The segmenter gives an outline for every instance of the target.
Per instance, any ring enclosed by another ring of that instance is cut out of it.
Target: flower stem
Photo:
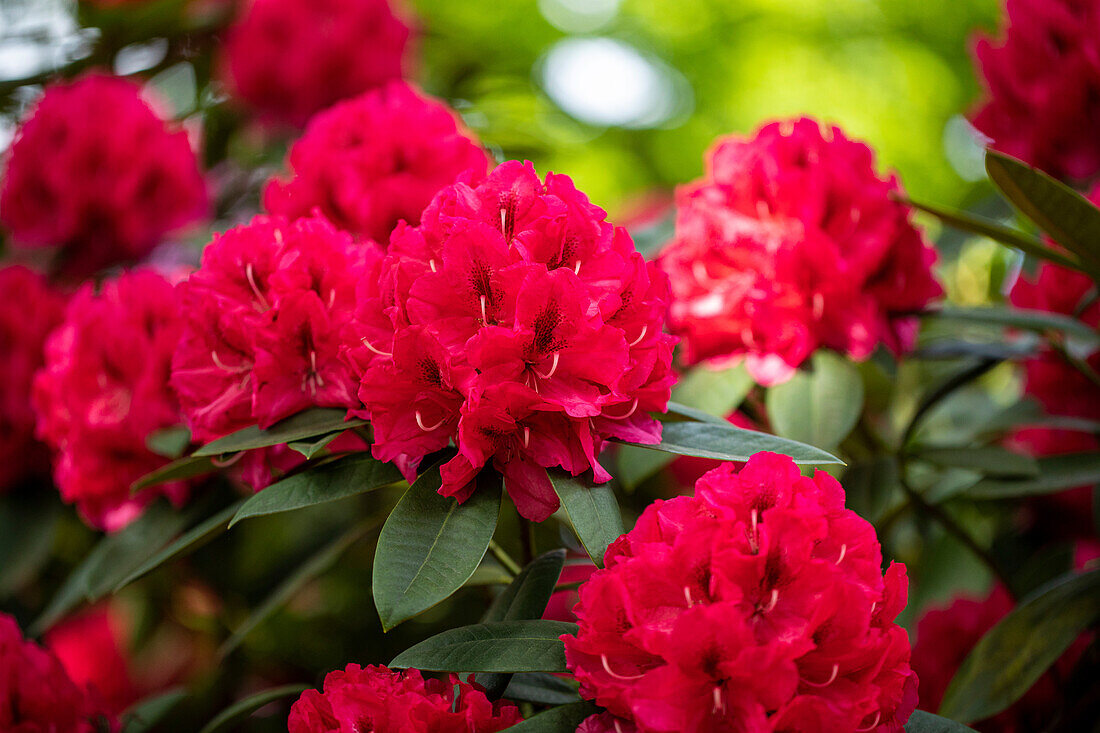
[[[490,540],[488,548],[495,558],[512,576],[516,576],[521,572],[521,568],[517,562],[494,540]]]

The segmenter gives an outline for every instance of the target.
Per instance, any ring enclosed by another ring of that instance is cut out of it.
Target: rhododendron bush
[[[734,9],[607,3],[398,3],[391,0],[81,0],[42,28],[73,28],[71,39],[0,28],[0,220],[0,733],[288,731],[292,733],[813,733],[1091,730],[1100,715],[1100,275],[1100,4],[1091,0],[1008,0],[995,31],[961,12],[920,41],[915,19],[882,2],[882,28],[898,22],[906,52],[882,65],[866,40],[848,49],[860,68],[836,74],[833,46],[793,84],[768,61],[733,74],[741,45],[725,32],[760,22]],[[880,115],[890,135],[859,114],[891,94],[880,68],[905,70],[922,42],[939,91],[934,105],[914,80]],[[783,33],[817,34],[812,2],[784,14]],[[848,8],[822,3],[823,27],[871,29]],[[40,35],[47,50],[37,66],[8,63]],[[766,109],[729,119],[735,93],[760,98]],[[941,157],[918,152],[930,119]],[[599,49],[562,67],[563,53]],[[944,67],[967,82],[941,84]]]

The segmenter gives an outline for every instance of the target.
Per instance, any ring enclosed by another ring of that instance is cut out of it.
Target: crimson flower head
[[[270,213],[293,217],[309,215],[317,207],[336,227],[384,243],[399,220],[418,225],[421,213],[437,191],[468,171],[467,182],[483,179],[488,165],[488,156],[443,102],[427,96],[406,82],[394,81],[383,87],[339,103],[312,118],[303,136],[293,145],[287,159],[293,175],[285,181],[272,179],[264,192],[264,205]]]
[[[902,192],[896,178],[877,175],[871,149],[846,137],[840,129],[805,119],[767,124],[749,138],[734,136],[719,139],[708,153],[705,178],[677,189],[676,235],[658,259],[672,283],[671,329],[683,337],[686,362],[732,363],[744,359],[751,374],[761,385],[782,382],[819,346],[832,348],[858,360],[866,359],[880,342],[896,353],[912,347],[918,324],[903,313],[920,308],[942,293],[930,270],[936,254],[910,221],[910,208],[890,198]]]
[[[61,247],[65,270],[79,276],[116,263],[136,261],[147,255],[166,233],[204,217],[208,211],[207,187],[185,132],[167,125],[142,98],[142,88],[130,80],[92,72],[74,81],[50,85],[15,133],[0,188],[0,223],[7,227],[16,247]]]
[[[1095,133],[1100,126],[1100,6],[1092,0],[1006,0],[1007,23],[999,42],[983,36],[975,43],[975,59],[986,88],[986,98],[971,119],[976,128],[992,139],[992,146],[1061,178],[1090,179],[1100,172],[1100,137]]]
[[[375,430],[374,457],[396,462],[411,474],[424,456],[455,442],[459,454],[443,466],[441,494],[464,501],[473,489],[475,475],[488,463],[504,474],[506,487],[523,517],[542,522],[560,505],[544,469],[559,465],[574,476],[591,469],[597,482],[611,478],[595,458],[610,436],[648,444],[660,440],[660,425],[648,412],[665,411],[674,377],[670,367],[673,338],[662,332],[668,296],[667,279],[637,253],[627,232],[606,222],[604,211],[590,203],[566,176],[551,174],[541,181],[530,163],[502,163],[477,187],[461,181],[438,192],[417,226],[397,225],[379,276],[368,281],[355,326],[345,333],[345,354],[362,376],[358,392]]]
[[[42,366],[44,343],[49,332],[63,319],[65,298],[51,287],[45,278],[22,266],[8,266],[0,268],[0,351],[3,357],[0,361],[0,493],[27,477],[49,473],[49,451],[35,439],[35,416],[30,397],[33,375]]]
[[[58,658],[67,674],[78,686],[92,690],[112,714],[120,715],[140,697],[140,691],[132,672],[129,652],[125,644],[130,625],[117,604],[105,603],[66,618],[54,626],[45,634],[44,643],[49,651]]]
[[[106,707],[89,688],[79,686],[69,677],[58,658],[51,652],[24,638],[12,616],[0,613],[0,729],[8,733],[94,733],[102,729],[117,730],[117,720],[107,713]]]
[[[697,482],[695,496],[655,502],[645,510],[634,529],[612,544],[605,555],[605,566],[580,587],[577,636],[563,636],[569,667],[579,680],[581,693],[643,732],[873,731],[899,733],[915,707],[917,680],[909,665],[910,648],[906,632],[893,621],[906,604],[907,578],[904,565],[892,564],[883,575],[881,550],[872,526],[844,506],[844,492],[839,483],[822,471],[807,479],[789,457],[765,453],[754,455],[740,472],[727,465],[708,472]]]
[[[249,0],[225,39],[223,68],[231,88],[241,99],[268,119],[300,127],[315,113],[337,102],[402,77],[402,59],[410,33],[409,27],[395,15],[387,0]]]
[[[175,286],[155,271],[142,269],[128,272],[95,288],[95,283],[87,283],[71,298],[63,321],[46,341],[44,366],[34,377],[33,397],[38,433],[56,452],[54,476],[64,501],[75,504],[89,525],[115,532],[133,520],[157,495],[164,495],[179,506],[189,494],[186,482],[172,482],[131,496],[130,484],[169,460],[152,452],[145,443],[150,433],[181,424],[179,403],[169,386],[170,362],[184,325]]]
[[[377,733],[495,733],[518,723],[522,719],[516,706],[503,701],[490,702],[482,687],[461,680],[452,673],[447,681],[423,678],[418,670],[393,671],[381,665],[362,667],[351,663],[345,669],[331,672],[325,678],[322,692],[308,689],[292,707],[288,723],[289,733],[342,733],[346,731],[373,731]]]
[[[339,355],[338,329],[353,315],[356,283],[365,276],[369,261],[381,259],[381,251],[372,243],[360,244],[322,218],[314,217],[290,221],[281,217],[256,216],[250,223],[216,236],[204,250],[201,266],[180,288],[186,316],[182,339],[172,361],[172,384],[179,396],[184,416],[194,438],[204,443],[257,423],[263,428],[310,407],[358,407],[357,380]],[[247,454],[244,480],[258,490],[270,482],[270,468],[288,469],[297,458],[283,446]]]

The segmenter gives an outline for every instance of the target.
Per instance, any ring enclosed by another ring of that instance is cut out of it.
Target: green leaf
[[[697,422],[680,422],[664,423],[662,441],[651,445],[628,443],[630,445],[682,455],[720,460],[745,462],[755,453],[766,451],[787,455],[793,458],[796,464],[809,465],[844,464],[840,459],[821,449],[791,440],[761,432],[739,428],[723,421],[722,425]]]
[[[725,417],[738,407],[754,384],[743,365],[737,368],[716,370],[705,367],[698,367],[688,372],[673,389],[672,397],[678,405],[691,410],[696,416],[705,415],[705,420],[721,424],[727,421]],[[623,446],[619,449],[617,477],[625,489],[632,490],[676,459],[674,455],[655,451],[649,451],[632,446]]]
[[[441,485],[440,464],[436,464],[416,480],[393,509],[381,532],[373,566],[373,596],[385,631],[447,599],[472,576],[485,553],[496,528],[502,496],[501,477],[493,471],[482,471],[475,480],[479,483],[471,497],[463,504],[437,493]]]
[[[481,623],[488,623],[541,618],[549,601],[563,569],[566,553],[565,549],[555,549],[538,557],[522,570],[503,592],[497,596],[481,619]],[[491,699],[498,699],[508,685],[511,675],[495,673],[478,674],[477,680],[489,693]]]
[[[224,710],[201,729],[200,733],[220,733],[231,730],[257,710],[275,701],[298,696],[310,687],[306,685],[287,685],[266,690],[239,701]]]
[[[851,464],[845,471],[841,482],[845,489],[847,507],[851,509],[868,521],[875,522],[881,518],[900,493],[899,470],[896,458],[892,456],[875,456],[865,460]]]
[[[149,434],[146,438],[146,445],[149,450],[157,455],[171,459],[177,459],[184,455],[191,442],[191,432],[184,426],[180,425],[157,430]]]
[[[359,419],[345,420],[346,410],[331,408],[313,408],[287,418],[262,431],[257,425],[245,428],[201,447],[192,454],[196,456],[215,456],[285,443],[298,442],[308,438],[324,435],[345,429],[365,425],[366,421]]]
[[[1086,452],[1044,457],[1037,459],[1038,474],[1035,478],[1013,479],[989,478],[981,480],[965,492],[967,496],[977,499],[1000,499],[1052,493],[1079,486],[1085,486],[1100,483],[1100,452]]]
[[[1100,335],[1085,323],[1069,316],[1057,313],[1022,308],[994,306],[945,306],[937,310],[929,311],[922,315],[929,317],[995,325],[1016,328],[1042,334],[1053,331],[1062,333],[1081,342],[1083,346],[1094,348],[1100,346]]]
[[[1100,211],[1086,199],[1071,188],[1021,161],[989,149],[986,155],[986,169],[991,179],[1016,208],[1065,248],[1079,257],[1082,263],[1095,274],[1100,267]]]
[[[1085,630],[1100,620],[1100,569],[1089,572],[1065,576],[1045,585],[1026,598],[982,637],[961,665],[945,694],[940,713],[946,717],[968,723],[996,715],[1018,700]]]
[[[0,598],[10,595],[28,583],[49,559],[58,529],[58,521],[62,513],[62,506],[54,492],[52,496],[46,491],[23,500],[11,494],[0,497]]]
[[[505,699],[527,701],[540,704],[551,705],[560,705],[580,701],[576,685],[559,676],[545,673],[520,673],[512,676],[504,695]]]
[[[594,703],[584,701],[566,704],[547,710],[506,729],[505,733],[573,733],[584,719],[601,711]]]
[[[831,351],[820,350],[812,356],[812,370],[801,369],[788,381],[768,389],[766,395],[766,409],[773,428],[779,436],[827,449],[834,449],[853,429],[862,411],[864,395],[862,380],[859,373],[850,361]]]
[[[905,733],[975,733],[973,729],[961,723],[923,711],[917,710],[912,715],[904,727]]]
[[[604,554],[608,545],[625,532],[620,509],[609,483],[596,485],[584,477],[575,477],[560,469],[550,469],[548,475],[567,515],[575,533],[596,565],[602,568]]]
[[[111,592],[116,593],[126,586],[170,560],[189,554],[225,531],[228,527],[229,520],[243,503],[241,499],[209,518],[193,527],[150,557],[122,579],[116,583]]]
[[[1052,248],[1035,238],[990,220],[966,213],[909,200],[909,204],[938,218],[945,223],[957,229],[986,237],[1019,250],[1034,257],[1046,260],[1077,271],[1086,272],[1085,268],[1074,258],[1070,257]]]
[[[713,424],[721,426],[729,424],[726,418],[717,416],[703,410],[678,403],[671,400],[667,405],[668,417],[674,416],[684,418],[691,421]],[[665,419],[669,422],[677,422],[673,420]]]
[[[181,702],[188,696],[187,689],[177,688],[137,702],[125,711],[121,717],[123,722],[122,733],[145,733],[153,729],[159,723]]]
[[[288,447],[304,456],[309,461],[328,446],[333,440],[342,435],[344,431],[337,431],[317,438],[299,441],[295,441],[288,443]]]
[[[394,465],[376,460],[365,452],[343,457],[293,475],[274,484],[250,497],[231,520],[229,527],[247,518],[284,512],[351,497],[401,481],[403,477]]]
[[[1032,457],[1011,451],[1001,446],[991,445],[968,447],[935,447],[919,448],[914,451],[913,457],[939,466],[977,471],[988,476],[1017,478],[1022,477],[1038,477],[1040,470],[1038,462]]]
[[[31,628],[31,634],[37,636],[84,601],[95,601],[108,593],[123,579],[144,563],[151,553],[161,548],[185,527],[192,513],[178,511],[161,499],[149,506],[139,518],[117,533],[104,537],[72,572]]]
[[[223,658],[239,646],[248,635],[276,611],[290,601],[298,591],[310,581],[328,570],[353,545],[378,525],[377,521],[371,519],[356,524],[312,555],[287,576],[249,615],[234,631],[218,650],[218,655]]]
[[[135,494],[144,489],[170,482],[188,479],[213,472],[217,468],[210,457],[203,457],[187,456],[168,463],[136,480],[130,487],[131,494]]]
[[[445,631],[422,642],[401,653],[390,663],[390,667],[411,668],[433,671],[516,672],[543,672],[562,673],[567,672],[564,645],[558,637],[567,634],[576,634],[577,624],[544,620],[524,620],[472,625]]]

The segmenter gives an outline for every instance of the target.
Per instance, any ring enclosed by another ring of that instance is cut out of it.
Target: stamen
[[[741,336],[743,343],[747,346],[751,348],[755,345],[754,337],[751,328],[745,327],[747,328],[742,329]]]
[[[254,278],[253,265],[252,263],[247,263],[245,269],[246,276],[251,288],[262,306],[262,310],[268,310],[270,307],[268,303],[258,287]]]
[[[328,306],[331,308],[334,304],[336,298],[336,294],[335,289],[330,289],[330,294],[328,300]]]
[[[437,270],[436,263],[434,259],[430,259],[429,264],[430,268],[433,273],[437,272]]]
[[[644,677],[644,673],[639,675],[620,675],[611,670],[609,666],[606,654],[601,654],[601,662],[604,669],[613,678],[626,681],[639,679]]]
[[[639,402],[639,397],[634,397],[630,410],[625,415],[619,416],[613,416],[605,413],[604,417],[615,420],[622,420],[630,418],[637,410]]]
[[[487,299],[485,295],[481,295],[480,298],[480,302],[481,314],[483,323],[487,323]]]
[[[801,680],[806,684],[812,687],[822,688],[827,686],[837,679],[839,671],[839,665],[834,663],[831,675],[825,682],[819,683],[815,683],[805,679]]]
[[[685,599],[689,608],[693,606],[694,602],[691,595],[690,589],[688,586],[684,586],[683,588]]]
[[[533,367],[532,370],[540,377],[544,379],[549,379],[555,374],[558,367],[560,355],[559,352],[554,352],[552,359],[552,364],[548,374],[543,374]]]
[[[713,689],[713,704],[712,713],[719,714],[725,714],[725,706],[723,698],[721,685],[716,685]]]
[[[360,340],[369,350],[378,355],[389,358],[393,356],[392,352],[386,352],[381,350],[377,348],[372,344],[365,337]]]
[[[818,292],[813,295],[812,304],[813,302],[813,314],[815,319],[819,319],[822,317],[824,309],[824,297],[822,293]]]
[[[501,225],[501,229],[502,233],[506,233],[506,209],[502,207],[500,210]]]
[[[773,588],[771,592],[771,596],[769,601],[767,605],[761,609],[761,613],[767,613],[774,609],[777,603],[779,594],[777,589]]]
[[[873,602],[870,611],[872,615],[873,615],[877,606],[877,602]]]
[[[703,282],[708,281],[711,279],[704,263],[698,260],[692,263],[692,271],[697,281]]]
[[[616,732],[617,733],[623,733],[621,726],[618,719],[614,719],[613,721],[613,725]]]
[[[419,428],[425,432],[431,432],[442,426],[446,420],[445,417],[440,419],[437,423],[432,426],[426,426],[423,421],[421,413],[418,409],[415,413],[415,418]]]
[[[215,350],[210,350],[212,360],[216,366],[224,371],[231,373],[243,373],[249,371],[249,367],[244,365],[237,367],[231,367],[220,360]]]
[[[530,436],[531,432],[529,426],[524,426],[524,434],[523,441],[525,448],[529,448],[530,442]]]
[[[280,229],[276,229],[274,232],[274,238],[277,244],[283,244],[283,237]]]
[[[842,562],[845,557],[846,553],[846,544],[842,544],[839,556],[835,564],[838,565]]]
[[[575,275],[579,276],[579,271],[581,267],[581,261],[578,260],[575,265],[574,267],[574,271]]]
[[[755,536],[757,532],[758,520],[758,510],[754,508],[751,512],[750,518],[751,520],[751,526],[753,535]]]
[[[212,458],[210,460],[211,464],[219,468],[229,467],[237,462],[246,454],[242,451],[231,455],[228,459]]]
[[[877,727],[881,719],[881,710],[876,712],[876,716],[872,724],[868,727],[861,727],[856,729],[857,733],[862,733],[873,730]]]
[[[640,343],[647,333],[648,329],[648,324],[643,324],[643,328],[637,338],[628,345],[628,347],[633,347]]]

